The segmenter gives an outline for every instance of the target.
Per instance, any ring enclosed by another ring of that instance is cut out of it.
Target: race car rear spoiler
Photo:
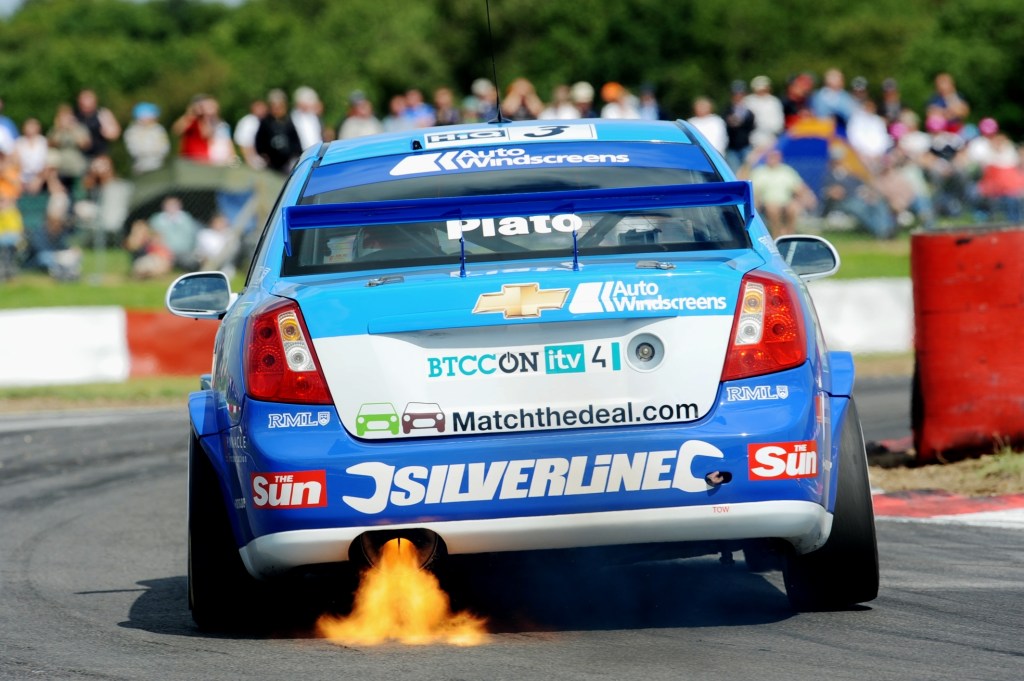
[[[711,207],[737,205],[742,207],[744,221],[748,226],[753,214],[752,184],[747,181],[577,190],[477,196],[465,196],[332,204],[298,205],[284,208],[284,246],[287,255],[291,255],[291,231],[297,230],[474,219],[520,215],[527,211],[531,213],[584,213],[650,210],[683,207]]]

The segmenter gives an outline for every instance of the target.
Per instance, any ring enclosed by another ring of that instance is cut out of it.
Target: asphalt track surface
[[[604,567],[580,572],[531,565],[484,579],[461,597],[463,606],[489,618],[491,632],[485,645],[462,649],[445,645],[349,648],[328,643],[299,628],[265,634],[207,635],[194,629],[185,602],[185,537],[186,421],[183,408],[0,416],[0,679],[517,679],[873,679],[1021,679],[1024,674],[1024,538],[1015,531],[899,522],[878,521],[883,582],[880,597],[868,606],[845,612],[796,614],[789,610],[778,573],[758,575],[708,559]],[[869,440],[906,435],[906,380],[862,381],[858,394]]]

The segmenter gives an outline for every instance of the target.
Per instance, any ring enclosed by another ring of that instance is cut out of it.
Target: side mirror
[[[805,280],[819,279],[833,275],[838,271],[841,261],[838,253],[834,246],[826,239],[815,235],[783,235],[776,240],[776,245],[782,258],[794,271],[800,277]]]
[[[176,279],[168,288],[165,300],[166,307],[174,314],[178,316],[197,319],[221,319],[233,301],[229,280],[226,274],[216,271],[209,271],[184,274]]]

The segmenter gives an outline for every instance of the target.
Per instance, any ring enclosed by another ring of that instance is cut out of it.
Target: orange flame
[[[434,575],[420,567],[415,547],[408,540],[394,539],[382,546],[379,562],[362,574],[351,614],[346,617],[322,616],[317,623],[318,634],[334,643],[353,645],[376,645],[392,640],[407,644],[421,645],[440,642],[462,646],[480,645],[486,636],[485,621],[465,612],[451,614],[449,599]]]

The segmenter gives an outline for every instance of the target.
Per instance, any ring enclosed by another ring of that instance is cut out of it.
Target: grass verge
[[[137,280],[130,276],[130,255],[122,249],[111,248],[100,251],[84,250],[82,275],[78,281],[67,282],[57,281],[41,271],[23,270],[13,279],[0,285],[0,309],[79,306],[117,306],[138,310],[163,310],[165,293],[168,287],[180,273],[175,273],[149,280]],[[235,276],[233,283],[234,290],[240,290],[244,282],[244,272]]]
[[[24,270],[13,280],[0,285],[0,309],[71,306],[98,306],[109,305],[141,310],[162,309],[166,290],[177,274],[141,281],[130,278],[130,255],[121,248],[109,248],[104,250],[84,250],[82,278],[74,282],[57,282],[43,272]],[[878,240],[861,232],[827,232],[823,235],[832,241],[839,251],[842,263],[836,279],[851,279],[869,277],[909,277],[909,235],[904,233],[891,240]],[[244,281],[243,271],[234,278],[234,290],[240,290]]]
[[[891,240],[880,240],[860,232],[825,232],[821,235],[829,240],[836,248],[841,257],[841,266],[834,278],[840,280],[883,277],[910,277],[910,234],[903,231]]]
[[[872,486],[888,492],[919,490],[943,490],[967,496],[983,496],[1024,493],[1024,453],[1014,451],[1008,447],[1000,447],[992,454],[950,463],[938,463],[912,467],[903,466],[891,467],[872,466],[869,470]]]
[[[0,412],[141,406],[185,405],[189,393],[198,388],[198,377],[172,376],[136,378],[120,383],[103,383],[57,386],[41,386],[0,388]]]

